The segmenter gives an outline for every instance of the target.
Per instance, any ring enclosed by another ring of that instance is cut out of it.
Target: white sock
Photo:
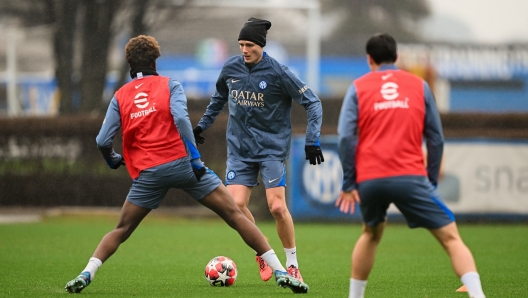
[[[351,278],[350,283],[349,298],[364,298],[364,294],[367,282],[366,280],[358,280]]]
[[[273,271],[274,272],[277,270],[279,270],[283,272],[286,272],[286,270],[282,265],[279,260],[273,249],[270,250],[263,254],[261,256],[271,268]]]
[[[461,278],[462,283],[467,287],[468,291],[469,297],[474,298],[485,298],[485,296],[483,292],[479,275],[477,272],[469,272],[464,274]]]
[[[87,271],[90,272],[90,279],[93,281],[96,272],[102,264],[101,260],[97,259],[99,258],[91,257],[93,258],[90,258],[88,263],[84,270],[80,273]]]
[[[296,247],[292,248],[284,248],[287,260],[286,261],[286,267],[289,268],[290,266],[294,266],[295,268],[299,268],[298,265],[297,257],[296,252]]]

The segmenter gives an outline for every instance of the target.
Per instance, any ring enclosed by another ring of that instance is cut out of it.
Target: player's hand
[[[335,204],[336,207],[339,207],[341,212],[346,214],[347,213],[353,214],[355,213],[356,203],[360,203],[361,202],[358,191],[354,189],[355,190],[353,190],[349,192],[341,191],[341,192]]]
[[[118,160],[113,166],[110,166],[111,169],[117,169],[121,166],[123,165],[124,167],[125,163],[124,158],[119,154],[115,153],[117,154],[115,154]]]
[[[203,163],[198,158],[191,161],[191,166],[194,174],[197,180],[200,181],[202,176],[206,174],[207,170],[207,169]]]
[[[201,134],[203,131],[201,127],[200,126],[196,126],[193,130],[194,137],[197,144],[204,144],[205,138],[201,136]]]
[[[199,168],[197,168],[193,167],[192,169],[197,180],[200,181],[202,176],[206,173],[206,169],[205,167]]]
[[[310,146],[306,145],[305,148],[306,160],[309,160],[311,165],[321,164],[321,162],[324,162],[324,158],[320,146]]]

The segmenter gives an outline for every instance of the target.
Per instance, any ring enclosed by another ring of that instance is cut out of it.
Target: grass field
[[[293,295],[292,291],[276,286],[272,281],[265,283],[260,280],[252,250],[245,245],[236,233],[221,221],[209,219],[192,220],[163,217],[148,217],[141,226],[99,270],[95,279],[80,295],[91,297],[287,297]],[[82,270],[102,236],[113,228],[117,218],[113,216],[63,216],[46,218],[43,222],[35,223],[0,225],[0,297],[65,297],[64,285]],[[366,297],[467,297],[467,294],[454,292],[461,284],[451,269],[447,255],[425,229],[409,230],[404,225],[389,224],[378,251],[378,256],[366,290]],[[524,225],[461,225],[460,230],[467,244],[474,253],[487,297],[528,297],[528,227]],[[297,223],[296,228],[298,254],[303,277],[310,287],[307,297],[348,297],[351,249],[360,232],[360,225],[354,224]],[[203,275],[204,266],[213,256],[226,255],[236,262],[239,272],[235,285],[228,288],[217,288],[209,286]],[[285,258],[273,223],[258,223],[283,263]]]

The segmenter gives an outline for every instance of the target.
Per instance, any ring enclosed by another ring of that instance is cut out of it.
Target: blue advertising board
[[[526,141],[515,141],[484,139],[472,140],[446,140],[444,147],[444,155],[438,185],[438,194],[459,220],[511,221],[526,221],[528,217],[528,158],[528,147]],[[342,213],[334,206],[341,189],[343,176],[337,148],[337,135],[321,137],[321,146],[325,161],[319,165],[311,165],[305,160],[305,135],[293,136],[288,172],[287,202],[290,213],[295,220],[346,221],[359,222],[361,218],[358,207],[354,215]],[[402,222],[404,218],[392,203],[386,213],[390,221]]]
[[[311,165],[305,158],[304,145],[305,147],[305,135],[297,135],[292,138],[292,143],[290,157],[288,167],[288,199],[288,207],[292,216],[296,220],[318,220],[333,221],[337,220],[341,221],[346,220],[356,221],[360,220],[359,210],[353,215],[341,213],[335,204],[341,190],[343,176],[342,169],[337,150],[337,136],[331,136],[321,137],[320,141],[325,161],[319,165]]]

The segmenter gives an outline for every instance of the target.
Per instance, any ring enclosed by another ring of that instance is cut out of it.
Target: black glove
[[[200,135],[203,131],[201,127],[200,126],[196,126],[193,130],[194,137],[197,144],[203,144],[205,140],[205,138]]]
[[[325,161],[320,146],[305,146],[305,151],[306,157],[305,159],[310,161],[310,164],[314,165],[318,164],[322,164],[320,163]]]
[[[194,173],[197,180],[200,181],[202,176],[206,173],[206,167],[198,168],[192,167],[192,169]]]
[[[124,167],[125,163],[124,160],[122,156],[120,156],[121,158],[115,165],[110,168],[113,169],[117,169],[121,166],[123,165]]]
[[[125,165],[124,158],[119,154],[114,151],[112,147],[101,147],[99,149],[103,156],[108,166],[112,169],[118,169],[121,165]]]

